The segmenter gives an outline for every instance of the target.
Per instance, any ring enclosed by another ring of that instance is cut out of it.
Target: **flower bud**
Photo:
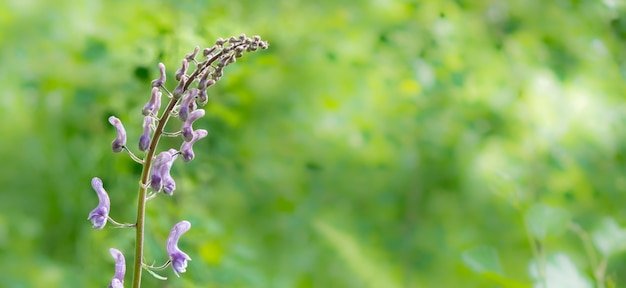
[[[196,56],[199,51],[200,47],[199,46],[195,46],[194,51],[191,53],[185,55],[185,59],[190,62],[195,60],[195,58]]]
[[[178,86],[173,90],[172,95],[174,99],[179,99],[182,95],[185,85],[188,79],[188,76],[186,75],[182,75],[179,82]]]
[[[144,106],[142,110],[142,114],[145,116],[151,115],[158,115],[158,112],[160,108],[161,102],[161,98],[162,94],[159,89],[158,87],[152,87],[151,97],[148,103]]]
[[[193,88],[183,95],[183,99],[182,99],[179,111],[179,119],[184,122],[187,118],[190,111],[190,110],[193,111],[195,107],[192,104],[195,99],[197,94],[198,94],[198,89],[194,88]]]
[[[150,142],[150,138],[151,126],[154,122],[154,119],[150,116],[146,116],[144,117],[143,128],[143,132],[140,137],[138,146],[140,151],[145,151],[149,148]]]
[[[204,48],[203,52],[203,56],[206,57],[207,57],[213,53],[217,48],[218,47],[214,46],[210,48]]]
[[[190,113],[186,120],[183,124],[181,130],[183,138],[186,141],[191,141],[193,138],[193,133],[192,124],[198,119],[204,116],[206,111],[202,109],[198,109]]]
[[[188,63],[187,59],[183,59],[182,61],[182,65],[180,69],[176,71],[175,75],[175,79],[178,81],[180,81],[182,75],[186,74],[186,73],[188,69]]]
[[[114,116],[110,116],[108,119],[109,123],[113,125],[115,128],[117,133],[117,137],[112,143],[112,150],[116,153],[122,151],[126,144],[126,132],[121,122],[118,118]]]
[[[171,167],[173,162],[176,158],[178,152],[174,149],[168,149],[170,150],[159,153],[156,157],[153,163],[151,170],[151,188],[155,191],[167,190],[168,195],[172,193],[175,187],[175,183],[173,179],[170,174]]]
[[[208,134],[207,130],[201,129],[199,129],[194,131],[192,140],[183,142],[180,149],[181,155],[182,158],[184,162],[188,162],[194,159],[195,155],[193,149],[193,145],[199,140],[207,136]]]
[[[160,77],[156,79],[151,82],[152,87],[162,87],[164,84],[166,80],[166,75],[165,66],[163,63],[159,63],[158,68],[159,66],[160,76]]]

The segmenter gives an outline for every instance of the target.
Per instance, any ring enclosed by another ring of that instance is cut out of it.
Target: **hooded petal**
[[[178,247],[178,242],[182,234],[183,234],[189,230],[191,226],[190,222],[186,221],[181,221],[174,226],[171,231],[167,241],[167,251],[171,261],[173,269],[176,275],[179,276],[179,273],[185,273],[187,265],[187,261],[190,261],[191,259],[187,254],[181,251]]]
[[[183,123],[182,128],[182,134],[184,141],[191,141],[193,138],[193,133],[192,124],[198,119],[204,116],[205,114],[205,110],[203,109],[198,109],[193,111],[188,115],[188,116],[185,122]]]
[[[102,229],[106,225],[110,208],[110,201],[107,193],[103,187],[103,183],[98,177],[94,177],[91,183],[93,188],[97,194],[99,199],[99,204],[95,209],[91,211],[88,218],[92,223],[94,228],[98,229]]]
[[[199,129],[194,131],[194,135],[192,140],[187,142],[183,142],[180,149],[181,155],[184,162],[188,162],[192,160],[195,156],[194,152],[193,151],[193,145],[199,140],[207,136],[208,132],[203,129]]]
[[[108,119],[109,123],[112,124],[115,128],[117,133],[117,137],[112,143],[112,148],[113,152],[120,152],[126,144],[126,132],[122,123],[118,118],[114,116],[110,116]]]
[[[149,148],[150,142],[151,125],[154,123],[154,119],[150,116],[146,116],[144,117],[143,128],[143,132],[141,136],[140,137],[138,146],[140,150],[141,151],[145,151]]]
[[[109,288],[119,288],[117,287],[123,288],[124,278],[126,268],[124,256],[119,250],[114,248],[110,248],[110,252],[111,256],[115,259],[115,274],[110,283]]]

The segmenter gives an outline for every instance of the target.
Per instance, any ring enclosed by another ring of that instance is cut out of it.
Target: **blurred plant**
[[[529,275],[533,281],[532,287],[595,287],[602,288],[615,286],[612,277],[607,277],[606,272],[610,257],[626,250],[626,229],[621,228],[613,218],[605,218],[594,231],[590,234],[574,221],[566,209],[538,203],[531,206],[523,213],[530,246],[533,256],[528,267]],[[468,268],[505,287],[529,287],[531,286],[505,276],[500,265],[500,259],[497,250],[490,246],[478,246],[465,251],[462,256],[462,260]],[[547,240],[551,237],[561,236],[565,231],[569,231],[576,235],[582,242],[584,251],[588,260],[588,264],[593,280],[579,270],[572,258],[566,253],[559,251],[548,253],[545,248]],[[597,252],[600,252],[600,259]]]
[[[143,131],[139,139],[138,147],[140,151],[145,151],[145,157],[142,159],[132,153],[126,145],[126,132],[120,120],[113,115],[108,120],[117,130],[117,137],[112,143],[113,152],[126,151],[134,161],[143,166],[140,180],[136,222],[131,224],[118,223],[109,216],[110,200],[101,180],[95,176],[92,180],[92,186],[98,195],[99,205],[90,213],[88,218],[96,229],[103,229],[107,222],[119,227],[131,227],[136,228],[135,255],[133,266],[133,288],[140,287],[142,268],[157,278],[163,280],[168,279],[153,272],[164,269],[171,264],[176,275],[185,272],[189,256],[178,248],[178,240],[191,226],[189,221],[181,221],[172,228],[166,246],[169,258],[163,265],[156,267],[143,263],[145,209],[147,201],[162,193],[172,195],[177,185],[170,174],[171,168],[178,155],[182,155],[183,162],[190,162],[194,157],[193,144],[209,133],[202,129],[193,130],[192,123],[205,115],[204,109],[197,109],[197,105],[205,105],[208,99],[206,90],[222,77],[224,67],[235,62],[237,58],[242,57],[244,52],[249,52],[267,48],[269,44],[257,36],[250,38],[242,33],[239,37],[219,38],[213,47],[202,50],[204,61],[195,60],[200,48],[196,47],[193,52],[185,55],[181,67],[175,74],[178,84],[171,93],[165,86],[166,78],[166,69],[163,63],[159,64],[160,77],[151,82],[152,86],[151,98],[141,111],[144,116]],[[121,251],[111,247],[110,252],[116,261],[115,275],[109,287],[123,287],[125,270],[125,260]],[[183,142],[179,150],[171,149],[156,154],[159,140],[161,136],[177,137],[182,136]],[[165,132],[164,128],[171,116],[178,117],[182,123],[181,130],[171,133]],[[160,117],[161,97],[164,91],[170,100]],[[188,74],[190,62],[195,64],[195,70]],[[195,88],[189,88],[194,81],[198,81]]]

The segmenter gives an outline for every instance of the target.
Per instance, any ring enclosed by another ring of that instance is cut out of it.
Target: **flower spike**
[[[110,283],[109,288],[123,288],[124,278],[126,268],[124,255],[119,250],[114,248],[110,248],[110,253],[115,260],[116,264],[115,265],[115,274]]]
[[[126,145],[126,132],[122,123],[118,118],[114,116],[110,116],[108,119],[109,123],[112,124],[115,128],[117,132],[117,137],[112,143],[112,148],[113,152],[118,153],[116,152],[121,152]]]
[[[167,241],[167,252],[170,258],[174,272],[179,277],[179,273],[186,273],[187,261],[192,259],[189,256],[178,248],[178,242],[181,235],[188,231],[191,226],[190,222],[186,221],[181,221],[174,226],[171,231]]]
[[[98,177],[94,177],[91,183],[93,188],[97,194],[99,199],[99,205],[93,210],[89,214],[88,218],[92,223],[94,228],[98,229],[102,229],[106,225],[110,208],[110,200],[107,193],[103,187],[103,183]]]

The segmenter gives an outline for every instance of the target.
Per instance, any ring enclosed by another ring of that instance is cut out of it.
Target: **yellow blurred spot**
[[[203,260],[205,260],[207,263],[216,265],[220,263],[224,252],[221,246],[221,245],[216,242],[207,242],[201,246],[199,250],[201,256]]]
[[[403,81],[402,81],[400,85],[400,89],[401,93],[407,95],[407,94],[411,94],[412,95],[420,92],[421,88],[420,84],[416,81],[411,79],[407,79]]]
[[[324,108],[328,109],[329,110],[337,110],[339,107],[339,103],[337,100],[326,97],[325,97],[323,101]]]

